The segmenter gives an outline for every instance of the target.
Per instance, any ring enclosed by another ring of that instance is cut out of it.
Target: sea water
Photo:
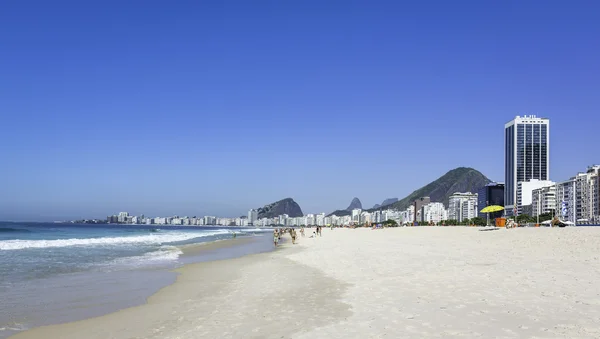
[[[0,223],[0,339],[31,327],[59,323],[97,316],[143,303],[147,297],[175,280],[175,274],[169,271],[182,264],[196,261],[222,259],[271,249],[269,237],[256,237],[262,241],[186,258],[182,256],[181,247],[185,245],[233,238],[234,231],[239,236],[256,236],[270,232],[270,230],[243,228],[188,227],[128,225],[90,225],[23,223]]]

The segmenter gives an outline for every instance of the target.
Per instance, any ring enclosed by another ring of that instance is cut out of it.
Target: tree
[[[452,219],[448,219],[450,220],[446,220],[441,223],[447,226],[452,226],[459,225],[459,224],[458,220]]]
[[[548,220],[552,220],[553,216],[552,217],[552,213],[544,213],[539,215],[539,221],[540,223]]]
[[[472,219],[471,220],[471,224],[473,224],[479,226],[485,226],[487,223],[486,219],[480,217],[476,217]]]
[[[389,219],[384,222],[383,221],[384,226],[391,227],[397,227],[398,225],[398,224],[395,220]]]
[[[515,220],[518,223],[525,223],[532,222],[532,217],[527,214],[521,214],[517,216]]]

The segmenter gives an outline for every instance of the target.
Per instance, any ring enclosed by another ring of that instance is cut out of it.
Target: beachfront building
[[[323,213],[321,213],[316,215],[316,225],[319,226],[325,226],[325,214]]]
[[[411,223],[414,219],[415,218],[414,213],[414,207],[415,206],[411,205],[406,210],[399,212],[399,215],[400,223]]]
[[[371,213],[364,211],[361,213],[360,220],[359,224],[368,224],[373,222]]]
[[[544,181],[549,180],[549,167],[550,161],[549,152],[550,142],[549,119],[543,118],[539,118],[534,115],[522,116],[518,116],[513,120],[505,124],[505,190],[504,195],[505,213],[510,216],[518,213],[518,202],[517,191],[519,182],[526,182],[532,179]]]
[[[423,207],[427,205],[431,202],[430,197],[422,197],[418,199],[416,199],[413,203],[413,204],[415,212],[414,218],[415,217],[413,221],[416,222],[422,222],[426,221],[424,219],[425,213],[423,209]]]
[[[592,179],[592,186],[594,190],[593,198],[594,200],[594,216],[592,221],[596,223],[600,223],[600,174],[598,174],[593,178]]]
[[[250,225],[254,225],[254,224],[258,218],[258,211],[254,209],[250,209],[248,212],[248,224]]]
[[[203,218],[204,220],[202,221],[204,221],[203,225],[216,225],[217,223],[217,218],[213,216],[204,216]]]
[[[362,209],[354,209],[353,208],[351,218],[352,216],[352,222],[356,224],[360,223],[360,216],[362,212]]]
[[[556,213],[557,207],[556,193],[557,185],[553,183],[553,185],[535,189],[532,192],[532,212],[531,216],[537,216],[541,214],[549,213],[553,215]]]
[[[439,223],[440,222],[448,219],[448,214],[446,209],[442,203],[438,202],[433,202],[423,207],[424,217],[424,221],[427,222]]]
[[[118,223],[126,223],[127,219],[127,218],[129,215],[129,213],[127,212],[120,212],[118,215]]]
[[[382,214],[380,210],[377,210],[372,213],[372,219],[374,223],[381,223],[382,221]]]
[[[580,173],[575,177],[576,191],[575,197],[576,201],[576,220],[581,223],[600,222],[600,213],[599,188],[600,165],[596,165],[594,166],[590,166],[585,173]]]
[[[556,183],[549,180],[545,180],[532,179],[522,182],[518,182],[517,187],[517,198],[516,203],[517,215],[527,214],[531,215],[536,213],[532,206],[532,196],[534,190],[555,185]]]
[[[478,210],[479,208],[478,216],[482,218],[487,218],[488,214],[479,212],[485,207],[495,205],[500,206],[504,206],[504,193],[505,187],[504,183],[493,182],[488,184],[481,188],[478,192]],[[498,211],[500,212],[489,213],[489,219],[493,220],[503,215],[503,211]]]
[[[478,213],[478,194],[469,192],[463,193],[458,192],[453,194],[449,197],[448,220],[456,220],[460,222],[469,219],[476,217]]]
[[[315,224],[315,215],[313,214],[307,214],[306,217],[305,225],[310,226],[316,225]]]

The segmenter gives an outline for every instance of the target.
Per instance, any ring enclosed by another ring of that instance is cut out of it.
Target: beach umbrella
[[[505,210],[503,206],[495,205],[491,205],[484,208],[479,212],[483,213],[487,213],[487,224],[489,224],[489,214],[492,213],[501,211]]]
[[[492,205],[486,207],[479,212],[484,213],[492,213],[502,211],[504,210],[504,207],[502,206],[496,205]]]

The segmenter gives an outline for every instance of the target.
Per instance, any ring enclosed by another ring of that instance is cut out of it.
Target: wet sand
[[[180,273],[175,284],[164,288],[148,300],[147,304],[127,309],[104,316],[71,323],[36,328],[16,335],[11,338],[203,338],[238,338],[257,337],[289,338],[292,333],[298,333],[339,321],[350,315],[349,306],[339,301],[346,286],[326,276],[317,269],[299,264],[285,257],[284,252],[293,253],[296,249],[287,244],[273,252],[251,255],[240,258],[186,265],[176,271]]]

